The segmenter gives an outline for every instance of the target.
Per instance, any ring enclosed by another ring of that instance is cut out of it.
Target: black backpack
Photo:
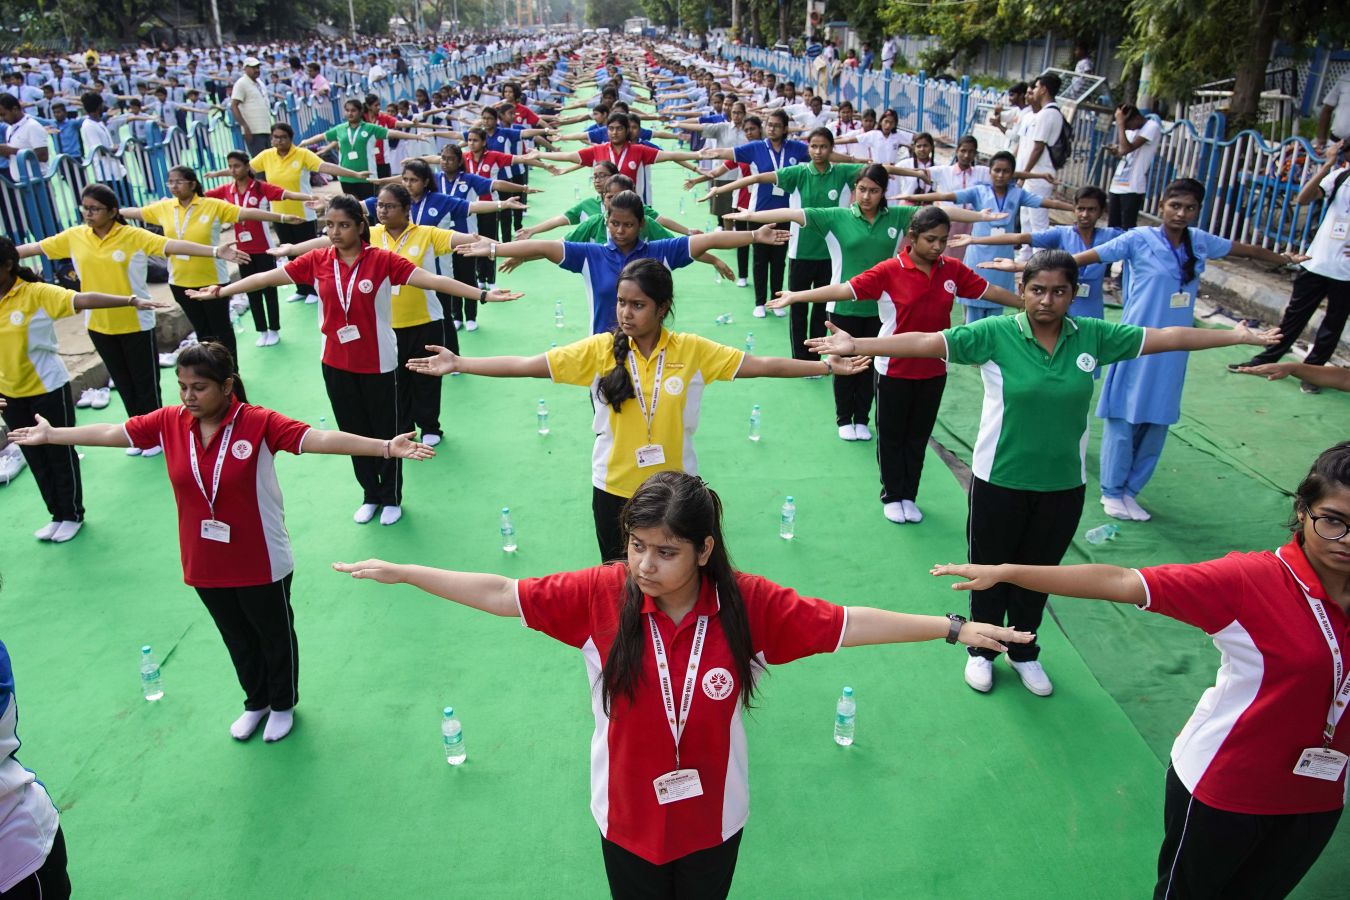
[[[1057,104],[1047,104],[1047,109],[1053,109],[1061,116],[1061,128],[1058,139],[1047,147],[1053,167],[1057,170],[1061,169],[1070,159],[1072,152],[1072,127]]]

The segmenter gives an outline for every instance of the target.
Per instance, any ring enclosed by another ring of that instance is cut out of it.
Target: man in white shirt
[[[235,120],[239,125],[248,151],[253,157],[269,148],[272,116],[265,90],[259,79],[261,68],[260,61],[254,57],[248,57],[243,61],[244,73],[234,84],[230,98],[230,109]]]
[[[1161,127],[1156,119],[1146,118],[1134,105],[1124,104],[1115,111],[1115,143],[1106,146],[1105,150],[1119,158],[1108,193],[1108,223],[1110,227],[1129,229],[1136,227],[1147,186],[1147,178],[1161,138]]]
[[[899,40],[893,35],[886,39],[882,46],[881,53],[881,66],[883,72],[890,72],[893,70],[894,62],[898,52]]]
[[[80,99],[85,112],[85,117],[81,124],[80,135],[86,156],[92,158],[94,179],[98,182],[111,185],[126,181],[127,171],[122,162],[111,155],[118,145],[103,120],[105,105],[102,96],[94,92],[86,92]],[[97,147],[103,147],[108,153],[94,153]]]
[[[1332,141],[1350,139],[1350,72],[1345,72],[1325,95],[1319,116],[1315,140],[1313,145],[1314,151],[1320,154],[1325,150],[1329,134]]]
[[[387,72],[379,63],[377,54],[374,51],[367,54],[368,69],[366,77],[367,77],[368,86],[373,86],[378,82],[387,78]]]
[[[1067,125],[1065,117],[1054,101],[1060,85],[1060,78],[1052,72],[1040,76],[1034,81],[1030,96],[1034,116],[1026,124],[1016,152],[1017,171],[1041,174],[1053,174],[1055,170],[1049,149],[1060,139],[1061,132]],[[1021,207],[1022,231],[1034,233],[1045,230],[1049,227],[1048,209]],[[1054,185],[1046,179],[1026,179],[1022,186],[1024,191],[1042,197],[1053,195]]]
[[[10,179],[17,183],[22,177],[18,159],[19,152],[26,149],[33,151],[39,163],[45,164],[48,159],[48,136],[44,127],[24,112],[18,100],[7,93],[0,96],[0,118],[8,127],[4,142],[0,147],[0,156],[8,157]]]

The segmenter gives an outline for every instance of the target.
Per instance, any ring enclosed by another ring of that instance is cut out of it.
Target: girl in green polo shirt
[[[1241,344],[1270,345],[1279,337],[1276,331],[1255,333],[1241,325],[1231,330],[1179,326],[1150,328],[1066,315],[1077,291],[1078,267],[1070,253],[1042,249],[1025,266],[1022,290],[1024,311],[1014,316],[997,316],[935,332],[909,332],[882,338],[855,338],[831,326],[833,335],[810,342],[818,353],[945,359],[946,363],[980,365],[984,382],[984,402],[973,457],[967,535],[970,564],[1058,565],[1071,542],[1081,516],[1085,489],[1084,455],[1096,367],[1154,353],[1200,350]],[[1047,594],[1006,583],[971,593],[971,619],[1036,631],[1043,615]],[[1009,660],[1028,690],[1043,697],[1054,690],[1038,659],[1039,647],[1034,641],[1009,650]],[[977,652],[966,661],[965,680],[975,690],[986,693],[993,687],[993,653]]]

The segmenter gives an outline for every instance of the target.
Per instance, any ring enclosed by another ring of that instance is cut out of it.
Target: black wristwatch
[[[488,290],[484,288],[485,289],[481,289],[479,303],[485,303],[488,292]]]
[[[968,620],[960,615],[947,613],[950,624],[948,633],[946,637],[946,642],[950,644],[956,644],[961,630]]]

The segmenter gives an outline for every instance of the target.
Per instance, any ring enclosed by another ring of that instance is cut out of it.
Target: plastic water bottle
[[[745,341],[745,352],[748,354],[752,354],[754,350],[755,340],[753,332],[748,332]]]
[[[325,416],[319,416],[319,430],[326,430],[327,426],[327,421]]]
[[[574,185],[574,200],[579,200],[580,190],[578,185]]]
[[[749,440],[756,442],[760,440],[761,408],[758,404],[752,406],[749,422]]]
[[[793,497],[790,494],[781,508],[780,515],[780,538],[787,540],[792,540],[795,535],[795,515],[796,511]]]
[[[550,433],[549,420],[549,412],[545,400],[541,398],[538,402],[537,407],[537,413],[538,433],[541,435],[546,435]]]
[[[841,746],[848,746],[852,744],[854,739],[856,714],[856,704],[851,687],[845,686],[836,705],[836,713],[834,729],[834,741]]]
[[[143,695],[146,700],[152,702],[160,700],[164,695],[162,679],[160,666],[153,653],[150,645],[145,645],[141,648],[140,669],[140,676]]]
[[[1095,527],[1086,532],[1085,538],[1089,544],[1096,545],[1100,545],[1114,538],[1119,532],[1119,526],[1114,523],[1107,523],[1102,525]]]
[[[454,715],[454,709],[450,706],[443,709],[442,732],[447,764],[454,766],[461,765],[466,759],[467,754],[462,729],[462,724]]]
[[[683,193],[679,196],[678,205],[678,211],[681,216],[683,216],[685,212],[685,198]]]
[[[555,300],[554,313],[554,323],[556,328],[561,329],[565,327],[563,302],[560,298]]]
[[[502,548],[504,552],[512,553],[516,551],[518,547],[515,530],[510,517],[510,508],[502,507],[501,514],[500,532],[502,540]]]

